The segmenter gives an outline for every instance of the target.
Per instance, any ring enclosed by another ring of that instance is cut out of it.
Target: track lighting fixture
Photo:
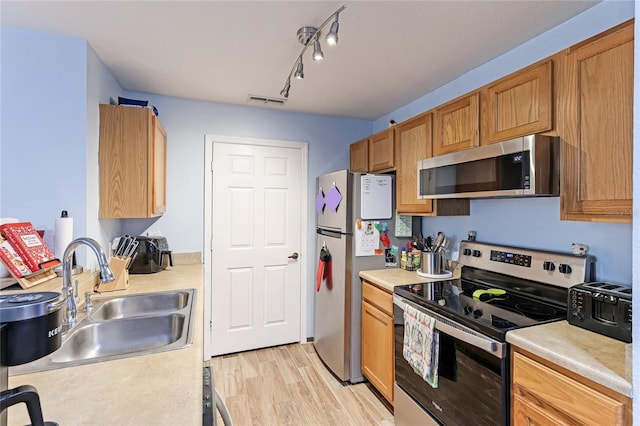
[[[338,40],[338,32],[339,26],[338,19],[339,13],[345,9],[347,5],[343,5],[318,27],[302,27],[298,29],[297,34],[298,40],[304,46],[289,73],[284,86],[280,93],[283,97],[288,98],[291,84],[291,77],[298,79],[304,79],[303,66],[303,56],[309,46],[313,44],[313,52],[312,59],[317,62],[324,58],[319,39],[322,29],[334,18],[330,31],[325,38],[327,44],[333,46],[337,44]]]

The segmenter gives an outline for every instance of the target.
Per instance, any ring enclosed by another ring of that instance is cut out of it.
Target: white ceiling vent
[[[288,99],[282,98],[275,98],[262,96],[252,95],[248,95],[247,100],[249,102],[258,102],[266,104],[268,104],[283,105],[287,100]]]

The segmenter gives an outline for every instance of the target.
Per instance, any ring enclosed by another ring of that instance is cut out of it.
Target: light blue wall
[[[37,228],[46,230],[45,239],[51,236],[55,221],[64,208],[74,216],[74,228],[79,231],[86,229],[85,196],[87,191],[86,170],[87,97],[86,84],[87,43],[81,40],[2,26],[1,31],[2,97],[0,159],[1,170],[0,177],[0,217],[13,217],[32,222]]]
[[[1,99],[0,122],[1,126],[0,161],[0,217],[13,217],[32,222],[38,229],[45,229],[45,241],[52,246],[55,220],[65,208],[74,219],[74,237],[89,236],[107,245],[111,236],[116,235],[119,224],[112,221],[98,221],[98,142],[99,118],[97,105],[122,91],[119,84],[84,40],[1,26]],[[92,256],[88,263],[85,249],[80,249],[77,257],[80,264],[91,267],[95,262]]]
[[[471,215],[463,217],[435,218],[423,218],[422,223],[423,233],[427,234],[441,231],[454,237],[457,243],[466,237],[468,229],[478,232],[478,240],[544,249],[567,251],[573,241],[590,245],[592,255],[597,256],[596,279],[628,284],[632,284],[632,225],[560,221],[560,209],[559,198],[536,198],[538,199],[471,200]],[[389,114],[382,117],[374,122],[374,132],[387,128],[390,118],[400,122],[437,106],[520,69],[587,38],[634,17],[634,1],[604,1],[583,13],[509,52],[457,78],[446,85]],[[639,192],[636,185],[635,195],[637,200]]]

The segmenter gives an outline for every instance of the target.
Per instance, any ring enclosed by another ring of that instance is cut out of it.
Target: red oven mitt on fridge
[[[331,262],[331,257],[326,247],[322,247],[320,253],[317,271],[316,282],[316,291],[319,292],[320,290],[322,281],[325,274],[325,270],[328,270],[327,266],[327,262]]]

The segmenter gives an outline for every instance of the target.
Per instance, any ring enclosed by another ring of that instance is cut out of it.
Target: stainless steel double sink
[[[130,357],[150,354],[183,348],[193,343],[193,325],[195,314],[195,289],[180,290],[94,299],[92,310],[70,331],[63,335],[61,347],[53,353],[38,360],[11,368],[9,373],[15,375]]]

